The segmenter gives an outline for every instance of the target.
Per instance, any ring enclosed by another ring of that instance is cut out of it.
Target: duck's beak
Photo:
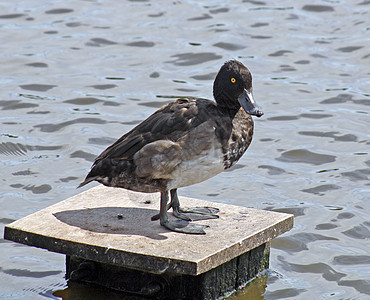
[[[242,94],[238,99],[239,102],[242,107],[245,111],[247,113],[251,115],[256,115],[254,116],[260,117],[264,114],[257,105],[253,97],[252,90],[250,90],[244,89],[243,93]]]

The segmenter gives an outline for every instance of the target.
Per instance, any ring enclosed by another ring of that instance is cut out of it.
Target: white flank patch
[[[172,172],[170,177],[174,179],[169,181],[168,185],[168,189],[172,189],[187,186],[194,184],[199,183],[208,179],[224,171],[223,154],[221,149],[213,147],[205,151],[196,156],[189,160],[183,162]]]

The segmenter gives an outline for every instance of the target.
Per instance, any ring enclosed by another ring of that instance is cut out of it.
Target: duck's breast
[[[216,145],[210,148],[206,151],[200,153],[192,158],[187,160],[183,160],[181,164],[179,164],[171,174],[171,179],[168,183],[168,189],[183,187],[202,182],[220,173],[224,170],[223,154],[221,148]]]
[[[190,185],[204,181],[218,174],[224,170],[224,156],[221,143],[220,142],[216,135],[216,124],[212,119],[198,126],[190,131],[178,141],[181,149],[181,161],[173,171],[171,174],[171,179],[168,184],[169,188],[176,188]]]
[[[224,144],[224,159],[225,169],[229,168],[235,164],[242,156],[248,148],[251,143],[253,137],[253,133],[254,125],[252,117],[248,114],[241,108],[235,116],[232,121],[232,129],[228,140],[226,144]]]

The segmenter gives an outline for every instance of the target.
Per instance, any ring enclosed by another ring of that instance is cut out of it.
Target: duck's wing
[[[117,141],[106,149],[96,158],[95,163],[106,158],[122,160],[122,159],[131,160],[137,151],[146,145],[154,141],[161,140],[166,140],[175,141],[192,129],[205,121],[207,117],[204,112],[199,113],[200,110],[204,111],[203,106],[215,106],[215,102],[203,99],[200,102],[195,99],[179,99],[172,102],[158,110],[137,126],[117,140]]]

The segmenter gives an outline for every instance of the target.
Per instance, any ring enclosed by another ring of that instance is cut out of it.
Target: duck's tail
[[[82,187],[91,182],[99,178],[101,176],[95,176],[93,177],[87,177],[83,182],[78,185],[77,189]]]

